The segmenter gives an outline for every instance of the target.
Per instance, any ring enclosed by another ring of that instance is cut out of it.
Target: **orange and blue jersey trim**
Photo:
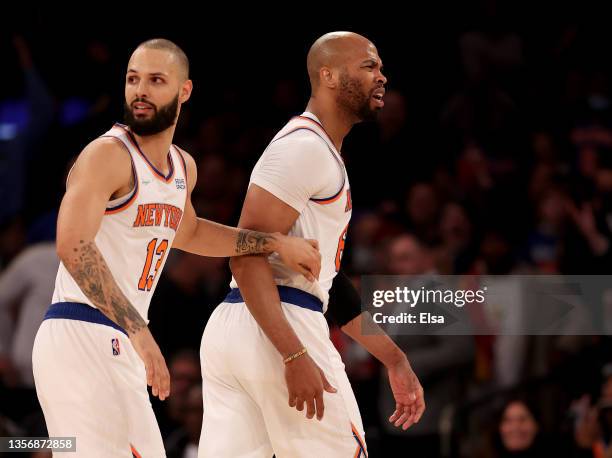
[[[169,171],[167,175],[165,175],[161,172],[153,165],[142,151],[135,138],[132,132],[126,126],[122,124],[117,123],[114,125],[123,129],[127,134],[127,136],[130,141],[132,145],[139,154],[156,177],[157,178],[166,183],[169,183],[173,177],[174,173],[174,161],[172,160],[172,156],[169,151],[167,155],[167,159],[169,166]]]
[[[130,444],[130,447],[133,458],[142,458],[142,456],[140,454],[132,444]]]
[[[359,433],[351,421],[351,427],[353,435],[358,445],[357,444],[357,449],[353,458],[367,458],[367,455],[368,456],[366,451],[365,444]]]
[[[115,137],[111,135],[104,135],[101,137],[108,137],[117,139],[127,152],[130,158],[131,165],[132,169],[132,174],[134,181],[134,187],[132,191],[131,196],[124,202],[113,207],[107,207],[104,214],[114,214],[119,212],[127,208],[135,201],[138,194],[139,187],[138,186],[138,177],[135,165],[133,159],[132,155],[124,141],[119,138]]]
[[[138,195],[139,190],[138,181],[138,176],[133,161],[132,162],[132,173],[134,180],[135,185],[132,191],[132,195],[124,202],[113,207],[108,207],[105,211],[105,215],[115,214],[120,212],[128,208],[136,199]]]
[[[310,198],[310,200],[318,204],[323,205],[331,204],[339,199],[343,193],[344,189],[344,181],[343,184],[340,190],[334,195],[330,197],[326,198]]]

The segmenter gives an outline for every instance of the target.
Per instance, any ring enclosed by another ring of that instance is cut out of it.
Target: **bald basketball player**
[[[76,437],[76,457],[165,457],[161,435],[148,396],[147,383],[162,401],[170,394],[169,376],[165,361],[147,327],[147,313],[150,302],[171,247],[206,256],[233,256],[275,252],[294,269],[314,280],[319,271],[319,255],[314,241],[233,228],[197,218],[191,200],[197,172],[193,157],[171,143],[181,107],[190,97],[192,90],[187,57],[180,48],[168,40],[154,39],[141,44],[130,57],[125,80],[125,125],[118,124],[84,148],[70,173],[58,218],[57,250],[61,260],[52,303],[38,332],[33,351],[34,374],[37,392],[51,437]]]
[[[346,276],[338,276],[352,209],[350,187],[341,154],[343,140],[355,123],[374,118],[383,105],[386,79],[381,72],[382,62],[374,45],[362,36],[347,32],[335,32],[320,37],[308,52],[307,64],[312,90],[306,112],[290,121],[274,138],[253,170],[238,227],[316,238],[319,242],[322,257],[320,277],[314,282],[305,281],[297,275],[276,255],[249,256],[231,259],[232,289],[223,303],[216,308],[204,331],[201,350],[204,404],[203,426],[198,457],[264,458],[335,457],[366,457],[367,453],[360,413],[340,357],[329,338],[329,331],[324,314],[328,309],[330,287],[334,281],[336,315],[344,331],[386,365],[397,405],[389,421],[405,429],[420,419],[425,407],[422,388],[405,355],[385,334],[361,335],[362,321],[372,318],[361,313],[359,296]]]

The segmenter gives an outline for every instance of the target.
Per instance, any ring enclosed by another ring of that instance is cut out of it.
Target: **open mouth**
[[[383,102],[384,94],[384,90],[382,91],[378,91],[373,94],[372,97],[374,100],[375,104],[381,107],[384,106],[384,100]]]
[[[137,102],[133,104],[132,103],[133,111],[134,115],[143,115],[149,113],[153,111],[153,106],[149,104],[141,102]]]

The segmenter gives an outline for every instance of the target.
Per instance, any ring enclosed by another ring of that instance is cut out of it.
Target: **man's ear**
[[[186,80],[183,84],[180,91],[179,96],[179,100],[181,103],[185,103],[190,97],[193,89],[193,85],[192,80]]]
[[[335,88],[338,83],[338,72],[333,70],[329,67],[323,67],[319,70],[320,84],[325,86],[329,88]]]

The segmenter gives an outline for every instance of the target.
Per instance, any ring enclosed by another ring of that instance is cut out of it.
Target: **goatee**
[[[158,109],[153,105],[154,113],[152,117],[147,119],[140,119],[135,117],[131,106],[124,102],[124,123],[136,134],[140,136],[148,136],[157,134],[165,130],[174,125],[177,117],[178,107],[178,94],[169,104],[163,106]],[[140,102],[149,103],[146,99],[135,99],[132,103]]]

